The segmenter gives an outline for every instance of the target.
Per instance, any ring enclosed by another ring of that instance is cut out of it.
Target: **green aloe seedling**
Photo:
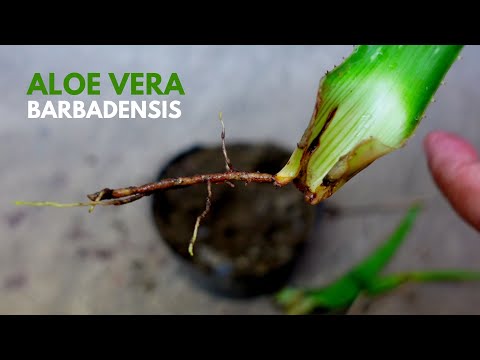
[[[306,200],[312,204],[316,204],[332,195],[350,179],[377,159],[403,146],[407,140],[413,133],[446,74],[460,53],[462,46],[444,45],[362,45],[356,47],[350,57],[321,80],[313,113],[310,122],[290,159],[283,169],[275,175],[277,185],[284,185],[293,181],[304,193]]]
[[[414,205],[409,210],[401,222],[385,243],[376,249],[373,253],[343,276],[323,288],[315,289],[285,288],[276,295],[276,302],[283,307],[288,314],[307,314],[319,309],[333,313],[347,310],[361,293],[370,296],[376,296],[392,290],[407,282],[450,281],[457,281],[480,280],[480,272],[472,272],[453,270],[410,272],[384,276],[380,275],[381,270],[387,265],[405,239],[412,227],[420,209],[418,205]]]

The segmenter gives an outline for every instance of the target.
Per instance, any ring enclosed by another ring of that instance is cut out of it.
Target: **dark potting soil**
[[[212,184],[213,197],[210,212],[201,223],[194,249],[194,257],[189,256],[188,247],[196,219],[205,209],[207,185],[199,185],[153,194],[153,215],[163,240],[182,258],[189,264],[188,268],[196,281],[214,291],[230,296],[249,296],[275,291],[285,284],[312,226],[315,208],[303,201],[303,194],[292,185],[277,189],[271,184],[261,184],[235,182],[235,189],[226,184]],[[258,171],[274,174],[280,170],[288,160],[291,153],[271,144],[251,146],[242,144],[228,145],[228,154],[235,169],[249,171]],[[181,154],[169,162],[158,176],[162,178],[221,172],[225,171],[225,163],[222,153],[221,147],[206,148],[197,147]]]

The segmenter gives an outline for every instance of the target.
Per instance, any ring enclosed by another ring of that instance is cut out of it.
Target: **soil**
[[[303,201],[303,194],[291,185],[281,188],[276,188],[271,184],[247,184],[237,182],[234,189],[227,184],[212,185],[213,196],[211,210],[202,222],[199,229],[193,257],[188,254],[188,247],[196,219],[205,209],[207,185],[200,185],[153,194],[153,216],[162,238],[186,263],[195,280],[209,289],[227,296],[250,296],[275,291],[285,284],[312,226],[315,208]],[[228,145],[228,154],[234,168],[240,170],[265,172],[275,174],[287,162],[291,152],[270,144],[252,146],[245,144]],[[225,171],[225,163],[222,153],[221,147],[207,148],[195,147],[181,154],[169,162],[161,171],[158,178],[184,176]]]

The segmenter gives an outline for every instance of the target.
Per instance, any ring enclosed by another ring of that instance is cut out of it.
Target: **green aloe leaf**
[[[395,254],[410,232],[420,211],[420,206],[416,204],[409,209],[400,223],[385,243],[380,246],[370,255],[352,270],[349,274],[355,278],[359,282],[365,285],[369,284],[377,277],[380,272],[388,263]]]
[[[472,272],[457,270],[440,270],[438,271],[422,271],[394,274],[381,277],[370,283],[367,293],[369,295],[378,295],[382,293],[390,291],[408,282],[452,282],[475,281],[480,281],[480,272]]]
[[[321,80],[313,113],[309,124],[290,159],[283,169],[276,174],[277,185],[284,185],[293,181],[303,191],[308,202],[316,204],[332,195],[350,179],[377,159],[403,146],[416,128],[443,79],[458,56],[463,46],[458,45],[361,45],[356,47],[350,57]]]
[[[324,288],[318,289],[300,289],[288,288],[283,290],[278,293],[276,299],[279,304],[283,306],[289,314],[304,314],[309,313],[318,307],[334,310],[348,308],[363,290],[371,287],[376,280],[380,271],[386,266],[405,239],[413,226],[420,210],[419,205],[414,205],[408,211],[400,223],[385,243],[380,246],[370,255],[346,274]]]

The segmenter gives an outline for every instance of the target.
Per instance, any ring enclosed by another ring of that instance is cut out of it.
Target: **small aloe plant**
[[[380,246],[369,256],[345,274],[330,284],[321,288],[305,289],[289,287],[282,290],[276,294],[275,300],[284,310],[288,314],[308,314],[320,309],[326,313],[337,313],[345,312],[362,293],[368,296],[376,296],[392,290],[408,282],[455,281],[466,281],[473,280],[480,281],[480,272],[470,272],[458,270],[420,271],[409,272],[386,275],[380,274],[404,241],[412,228],[420,210],[419,205],[413,205],[403,219],[385,243]]]

